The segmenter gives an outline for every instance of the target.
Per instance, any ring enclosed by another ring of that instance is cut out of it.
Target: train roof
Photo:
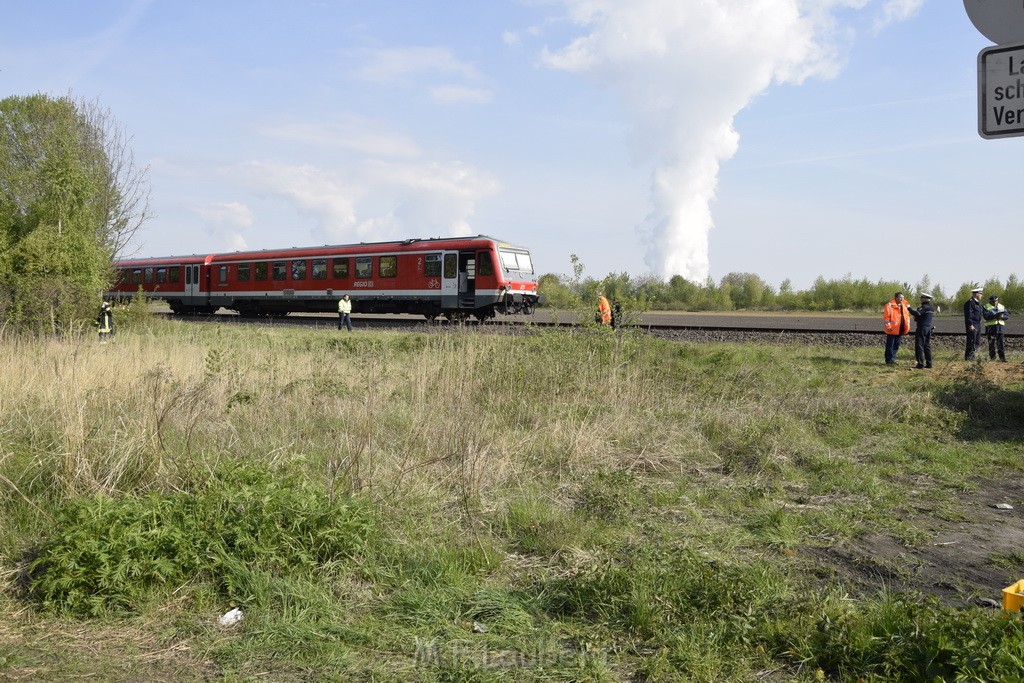
[[[469,243],[483,240],[495,243],[500,247],[525,251],[529,251],[524,247],[515,245],[487,235],[475,235],[477,236],[414,238],[376,242],[363,242],[346,244],[324,245],[226,252],[216,252],[208,254],[177,255],[157,257],[143,257],[118,259],[116,263],[138,265],[171,261],[186,263],[208,263],[212,261],[225,259],[232,260],[271,258],[278,255],[287,258],[289,254],[326,252],[351,250],[366,251],[378,250],[383,247],[394,247],[400,250],[414,250],[417,246],[422,245],[429,249],[441,247],[445,244],[452,244],[453,248],[458,248],[454,243]]]

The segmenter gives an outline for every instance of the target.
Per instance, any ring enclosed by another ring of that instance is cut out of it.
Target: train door
[[[465,309],[472,309],[476,308],[475,295],[476,263],[476,251],[464,251],[459,253],[459,307]]]
[[[200,265],[184,265],[185,275],[185,280],[184,297],[187,302],[192,304],[197,303],[194,299],[201,296],[200,281]]]
[[[459,292],[459,252],[452,251],[448,252],[443,252],[441,287],[441,308],[448,310],[458,308]]]

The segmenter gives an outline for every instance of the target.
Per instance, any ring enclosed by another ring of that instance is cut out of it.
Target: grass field
[[[1024,664],[1024,624],[1018,614],[979,606],[975,598],[1001,599],[1000,589],[1024,576],[1020,531],[1024,372],[1018,364],[956,363],[954,351],[938,359],[935,374],[883,367],[879,349],[672,343],[599,329],[494,335],[462,330],[409,334],[201,325],[151,320],[100,346],[92,337],[51,341],[0,338],[0,630],[0,680],[29,680],[648,681],[760,681],[1019,680]],[[220,626],[217,618],[235,606],[245,615],[235,626]],[[974,542],[945,541],[953,530]]]

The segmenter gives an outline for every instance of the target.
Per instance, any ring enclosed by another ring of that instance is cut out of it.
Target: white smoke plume
[[[582,73],[618,94],[633,120],[632,147],[639,161],[652,164],[652,210],[642,230],[646,237],[646,263],[654,274],[665,277],[677,274],[699,282],[709,274],[709,232],[713,226],[710,204],[715,194],[719,165],[737,152],[740,137],[733,126],[734,116],[774,83],[800,83],[809,76],[831,77],[839,72],[842,42],[852,39],[852,29],[843,29],[838,18],[841,12],[849,18],[857,10],[873,12],[877,25],[912,16],[925,0],[562,0],[572,21],[587,32],[560,49],[543,53],[544,61],[552,67]]]

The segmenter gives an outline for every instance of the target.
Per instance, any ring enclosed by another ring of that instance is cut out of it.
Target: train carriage
[[[214,313],[221,307],[251,316],[285,315],[291,312],[336,312],[338,299],[347,292],[352,300],[354,313],[416,313],[431,319],[442,315],[450,319],[461,319],[472,315],[483,321],[499,313],[531,313],[539,301],[537,278],[529,250],[483,235],[477,237],[412,239],[395,242],[368,243],[159,258],[130,259],[117,262],[118,280],[109,297],[122,298],[134,296],[140,289],[148,298],[166,301],[175,313]]]

